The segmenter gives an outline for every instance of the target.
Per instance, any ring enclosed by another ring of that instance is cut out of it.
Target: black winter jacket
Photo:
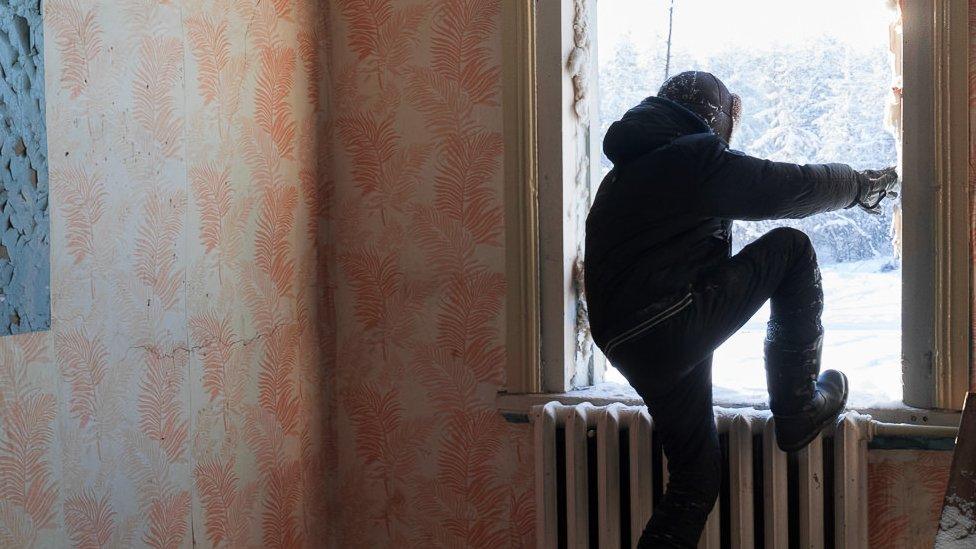
[[[863,177],[846,164],[799,165],[761,160],[729,149],[727,143],[711,131],[703,119],[677,103],[664,98],[649,97],[608,128],[603,151],[615,165],[600,185],[586,223],[585,283],[592,335],[601,348],[612,337],[688,300],[689,286],[701,269],[723,261],[731,255],[731,221],[798,218],[854,205]]]

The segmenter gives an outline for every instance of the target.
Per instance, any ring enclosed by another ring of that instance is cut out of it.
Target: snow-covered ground
[[[902,398],[900,358],[901,350],[901,270],[881,271],[887,260],[877,259],[857,262],[824,265],[822,269],[825,298],[823,321],[825,332],[823,368],[839,369],[848,375],[851,385],[850,406],[859,408],[897,406]],[[717,401],[747,404],[767,402],[765,371],[762,360],[765,325],[769,312],[768,303],[737,333],[730,338],[715,354],[713,369],[714,396]],[[627,384],[626,380],[614,369],[607,372],[607,381]]]

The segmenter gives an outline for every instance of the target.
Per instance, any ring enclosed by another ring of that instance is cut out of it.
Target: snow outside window
[[[599,0],[598,5],[600,113],[600,141],[609,125],[644,97],[655,94],[666,75],[694,69],[713,72],[743,98],[743,118],[732,140],[732,147],[758,157],[798,163],[843,162],[859,169],[896,165],[899,146],[885,122],[893,81],[889,26],[894,16],[884,0],[850,2],[846,0],[729,2],[725,0],[675,0],[669,59],[668,42],[671,0]],[[897,203],[887,202],[883,215],[873,216],[855,208],[788,222],[735,222],[733,233],[735,252],[775,226],[788,225],[805,231],[813,240],[820,260],[825,294],[823,367],[843,370],[851,379],[853,406],[900,404],[902,398],[901,355],[901,266],[891,232]],[[762,353],[768,304],[715,353],[713,375],[716,399],[751,403],[767,399]],[[605,379],[626,383],[622,376],[610,367]],[[603,157],[603,170],[609,172],[610,162]]]

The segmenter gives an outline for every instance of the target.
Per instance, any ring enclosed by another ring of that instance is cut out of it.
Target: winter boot
[[[823,428],[833,422],[844,409],[848,394],[848,384],[846,376],[839,371],[827,370],[818,376],[822,346],[822,335],[806,347],[795,347],[766,339],[765,358],[770,405],[773,414],[777,443],[784,452],[792,452],[803,448],[815,438]]]

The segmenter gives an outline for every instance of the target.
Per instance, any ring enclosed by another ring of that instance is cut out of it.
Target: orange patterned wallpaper
[[[869,453],[868,465],[869,471],[868,485],[869,491],[869,540],[872,548],[883,549],[928,549],[932,547],[938,524],[952,456],[951,452],[942,451],[875,450]]]
[[[332,76],[334,89],[336,202],[334,230],[337,259],[337,445],[340,449],[336,479],[338,547],[519,547],[534,542],[531,443],[527,426],[507,424],[492,406],[495,393],[503,381],[504,347],[504,251],[503,247],[500,0],[336,0]]]
[[[324,126],[319,92],[324,21],[318,1],[263,0],[49,0],[45,22],[51,169],[53,330],[0,341],[0,546],[123,546],[182,547],[191,545],[313,545],[327,536],[325,428],[329,398],[323,372],[334,349],[330,305],[319,223],[326,202],[318,152]]]

